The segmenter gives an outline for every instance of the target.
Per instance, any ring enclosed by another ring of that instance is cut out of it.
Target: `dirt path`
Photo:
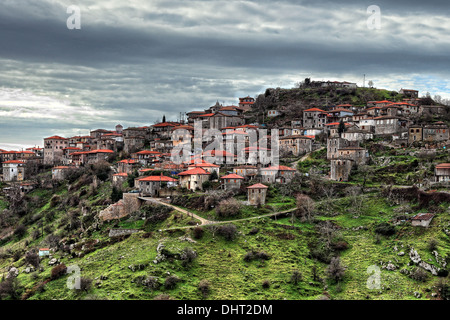
[[[223,224],[244,221],[279,215],[291,212],[297,209],[293,208],[288,210],[266,214],[258,216],[246,218],[236,219],[235,220],[219,221],[209,220],[201,217],[191,212],[173,205],[167,203],[157,198],[144,197],[140,197],[140,199],[167,206],[173,208],[173,209],[192,217],[202,222],[198,225],[202,225]],[[185,226],[183,227],[175,227],[164,229],[159,230],[161,231],[179,229],[187,229],[197,227],[195,226]]]

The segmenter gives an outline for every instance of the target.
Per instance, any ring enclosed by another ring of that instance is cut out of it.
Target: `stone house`
[[[68,139],[58,136],[52,136],[50,137],[44,138],[44,164],[54,165],[62,163],[63,149],[68,147],[68,143],[69,143]]]
[[[113,174],[113,184],[117,186],[121,185],[123,182],[127,180],[128,176],[128,174],[124,172],[119,173]]]
[[[24,180],[25,170],[25,162],[24,162],[20,160],[9,160],[2,163],[3,171],[3,181],[7,182],[12,181],[22,181]]]
[[[450,163],[440,163],[442,164],[437,164],[435,167],[435,181],[438,182],[446,182],[450,181]]]
[[[405,96],[406,97],[414,98],[418,98],[419,92],[418,90],[406,89],[401,88],[399,92],[399,94],[401,94]]]
[[[96,149],[98,150],[93,150],[86,153],[86,162],[89,164],[93,164],[105,161],[108,162],[109,158],[114,155],[114,151],[105,149]]]
[[[283,151],[291,152],[293,155],[298,156],[312,151],[312,139],[309,137],[298,135],[290,135],[280,138],[279,139],[280,147],[280,151],[285,150]]]
[[[143,196],[158,196],[161,189],[165,187],[174,187],[178,185],[178,180],[161,174],[160,176],[149,176],[137,178],[135,180],[135,185],[139,191]]]
[[[354,127],[349,129],[341,134],[341,137],[349,141],[363,141],[371,139],[373,139],[373,134],[369,132],[362,130],[358,128]]]
[[[406,119],[394,116],[382,116],[374,118],[375,122],[375,134],[380,135],[392,135],[392,134],[407,130],[407,125],[408,121]]]
[[[218,112],[207,118],[210,130],[211,129],[215,129],[220,130],[225,127],[239,126],[245,124],[245,120],[244,120],[243,116],[237,115],[230,115],[219,112]]]
[[[338,150],[348,146],[350,145],[349,141],[345,139],[338,137],[333,137],[335,138],[331,138],[327,139],[327,159],[329,160],[338,158],[339,154]]]
[[[63,165],[68,165],[72,163],[72,159],[71,154],[75,152],[79,152],[83,151],[83,150],[77,147],[68,147],[63,149],[62,162]]]
[[[332,159],[330,164],[331,168],[330,175],[330,179],[336,181],[348,181],[348,179],[350,175],[351,170],[354,164],[353,160],[349,159],[341,159],[337,158],[339,159]]]
[[[69,172],[70,172],[70,167],[68,166],[57,166],[52,168],[52,179],[60,181],[60,180],[64,180]]]
[[[249,205],[261,206],[265,204],[268,186],[265,185],[260,183],[258,183],[248,187],[247,186],[248,200]]]
[[[117,164],[118,173],[122,173],[131,174],[140,166],[140,162],[136,160],[132,159],[126,159],[119,161]]]
[[[447,125],[441,122],[438,122],[434,124],[418,125],[411,125],[408,129],[408,143],[410,144],[416,142],[422,141],[427,142],[441,142],[449,140],[449,129]]]
[[[223,187],[226,191],[227,190],[235,188],[240,188],[241,184],[241,183],[244,179],[244,177],[238,175],[233,173],[234,174],[229,174],[221,177],[221,178],[223,182]]]
[[[435,215],[436,214],[428,213],[420,213],[411,218],[411,225],[414,226],[428,227],[430,224]]]
[[[203,160],[198,160],[198,162],[192,161],[194,162],[188,165],[188,170],[197,168],[201,168],[208,172],[212,174],[214,172],[215,172],[217,177],[219,177],[219,174],[220,166],[212,163],[207,162]]]
[[[349,146],[338,149],[338,154],[337,158],[340,159],[348,159],[353,161],[354,165],[358,166],[366,163],[368,159],[368,155],[367,150],[358,146]]]
[[[306,128],[323,128],[327,123],[327,114],[328,113],[323,110],[316,108],[309,108],[311,109],[304,110],[303,113],[303,127]]]
[[[260,169],[261,181],[261,182],[268,183],[274,183],[276,182],[281,183],[285,183],[290,181],[293,177],[296,171],[296,170],[290,167],[280,165],[278,166],[272,166]]]
[[[255,103],[255,99],[249,96],[246,97],[240,98],[239,97],[239,102],[238,106],[242,108],[243,108],[244,112],[250,111],[251,110],[254,103]]]
[[[248,180],[250,180],[256,177],[258,173],[258,167],[249,165],[242,165],[233,168],[233,173],[241,176]]]
[[[139,161],[142,165],[147,166],[152,164],[161,154],[161,152],[149,150],[142,150],[131,154],[131,158]]]
[[[189,170],[178,173],[178,175],[180,178],[180,185],[184,188],[186,188],[194,191],[199,190],[203,190],[202,186],[204,182],[209,180],[209,175],[211,174],[202,168],[195,168]]]

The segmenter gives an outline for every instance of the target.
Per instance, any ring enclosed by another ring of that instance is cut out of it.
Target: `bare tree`
[[[302,220],[311,221],[312,218],[314,214],[315,206],[315,202],[308,196],[304,194],[299,194],[296,196],[297,212],[297,216],[301,217]]]
[[[344,277],[346,268],[342,265],[339,257],[333,257],[326,271],[330,279],[336,282],[339,282]]]

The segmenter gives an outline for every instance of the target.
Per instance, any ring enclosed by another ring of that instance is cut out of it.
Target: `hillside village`
[[[96,243],[103,241],[115,246],[123,241],[138,243],[140,231],[147,231],[145,241],[162,241],[155,233],[172,229],[194,243],[200,239],[189,233],[215,224],[230,227],[229,222],[243,223],[241,235],[264,230],[264,220],[283,226],[285,239],[303,237],[294,253],[310,268],[297,279],[291,269],[299,269],[298,262],[289,264],[289,283],[305,282],[303,289],[276,289],[270,280],[255,291],[270,287],[273,292],[262,297],[280,299],[288,294],[289,299],[315,298],[382,299],[384,293],[392,299],[448,299],[447,270],[450,248],[448,240],[450,195],[447,191],[450,177],[449,107],[434,101],[428,96],[420,96],[417,90],[400,88],[398,92],[358,87],[355,82],[313,81],[306,79],[297,89],[269,89],[257,97],[242,97],[233,105],[222,105],[218,101],[211,106],[188,112],[178,120],[165,119],[152,125],[125,128],[121,125],[93,130],[83,136],[65,137],[57,135],[43,138],[42,148],[34,146],[21,151],[0,150],[2,196],[0,200],[1,218],[0,247],[10,251],[0,251],[1,273],[30,279],[26,268],[39,269],[39,263],[32,267],[25,255],[31,248],[44,258],[50,254],[51,268],[62,264],[61,260],[95,255],[107,246],[94,247]],[[404,293],[395,290],[394,284],[384,285],[374,293],[359,288],[366,283],[363,273],[353,274],[345,283],[344,268],[348,274],[357,269],[361,257],[352,256],[352,248],[367,245],[369,249],[362,255],[385,271],[396,272]],[[243,141],[244,162],[227,149],[209,149],[210,141],[203,138],[201,152],[192,148],[196,125],[204,133],[211,129],[220,132],[225,143],[238,148],[238,141]],[[258,250],[271,248],[267,241],[246,249],[246,262],[257,259],[264,270],[266,257],[258,256]],[[191,151],[188,162],[174,163],[172,151],[187,143]],[[23,290],[21,298],[36,297],[46,299],[45,290],[36,291],[36,281],[24,280],[33,283]],[[390,254],[375,254],[373,244],[367,244],[369,238],[386,244]],[[155,218],[157,227],[148,229],[151,212],[163,212],[172,211],[171,220],[163,213],[164,219]],[[272,150],[278,151],[277,164],[262,162],[260,151],[273,156]],[[223,283],[217,284],[224,292],[216,291],[215,299],[234,298]],[[93,287],[99,292],[108,278],[92,275]],[[354,100],[356,92],[376,96],[385,95],[381,100]],[[54,223],[55,216],[70,225],[59,236]],[[179,298],[198,299],[187,289],[168,294]],[[337,270],[328,283],[318,279],[330,273],[332,264],[337,264]],[[351,232],[366,232],[357,245]],[[161,297],[164,293],[161,286],[148,297]],[[261,129],[268,132],[267,145],[262,145]],[[309,242],[307,235],[314,232],[319,242]],[[164,255],[158,246],[153,263]],[[278,135],[278,148],[272,145],[274,132]],[[249,138],[254,132],[257,136],[257,145]],[[231,250],[214,244],[216,251]],[[342,252],[345,268],[337,261]],[[304,97],[286,100],[288,94]],[[425,249],[433,240],[434,246],[429,252]],[[258,295],[244,291],[246,295],[259,299]],[[226,242],[228,232],[235,234],[229,230],[222,231]],[[191,260],[202,254],[198,248]],[[56,244],[48,239],[58,235]],[[273,231],[267,231],[266,238],[273,236]],[[214,239],[216,230],[209,228]],[[127,298],[143,298],[138,294]],[[377,259],[368,259],[372,253]],[[127,296],[116,294],[119,299]]]

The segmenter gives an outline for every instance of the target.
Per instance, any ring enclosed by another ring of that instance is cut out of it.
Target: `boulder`
[[[6,274],[6,279],[13,278],[17,277],[19,273],[19,270],[17,268],[13,267],[12,266],[9,270],[7,276]]]

